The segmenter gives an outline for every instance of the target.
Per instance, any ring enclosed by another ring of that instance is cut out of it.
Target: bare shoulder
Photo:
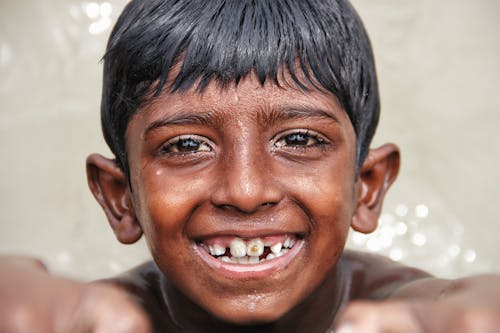
[[[149,316],[155,332],[178,332],[177,326],[169,315],[168,301],[165,297],[164,286],[165,282],[163,273],[161,272],[153,261],[149,261],[138,266],[118,276],[104,280],[126,290],[134,301],[142,306],[145,311]]]
[[[117,276],[103,280],[104,281],[114,284],[126,290],[131,296],[133,298],[140,303],[146,303],[142,305],[158,307],[159,308],[165,304],[161,296],[162,292],[162,285],[163,275],[156,265],[153,261],[148,261]]]
[[[432,278],[431,274],[413,267],[403,265],[388,258],[380,255],[349,250],[345,250],[342,256],[340,264],[344,276],[349,276],[351,281],[351,299],[386,299],[395,291],[405,285],[421,279]]]

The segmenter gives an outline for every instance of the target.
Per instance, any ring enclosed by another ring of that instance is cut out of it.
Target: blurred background
[[[387,198],[379,229],[371,235],[350,234],[349,247],[385,254],[395,260],[421,267],[441,276],[452,277],[488,271],[500,272],[500,259],[497,248],[500,228],[500,214],[496,205],[500,203],[500,130],[500,37],[500,2],[496,0],[351,0],[359,11],[371,36],[379,73],[382,107],[382,117],[374,145],[390,141],[398,143],[402,150],[402,167],[399,179]],[[148,258],[147,248],[142,240],[131,246],[120,245],[115,239],[100,209],[87,188],[84,165],[86,156],[93,152],[109,153],[100,132],[99,107],[102,68],[99,61],[112,25],[127,1],[25,0],[0,0],[0,252],[34,255],[45,260],[53,271],[74,277],[89,279],[116,274]]]

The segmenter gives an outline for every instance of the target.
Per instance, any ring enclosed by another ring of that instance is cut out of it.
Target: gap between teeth
[[[206,251],[219,260],[227,263],[244,264],[255,264],[282,256],[288,252],[292,248],[295,243],[294,239],[287,237],[283,243],[279,242],[273,244],[265,243],[262,239],[257,238],[246,241],[240,238],[235,238],[230,242],[228,252],[226,248],[218,244],[208,245],[202,244]],[[267,246],[269,249],[268,253],[265,258],[260,258],[264,253]],[[226,255],[227,251],[229,255]]]

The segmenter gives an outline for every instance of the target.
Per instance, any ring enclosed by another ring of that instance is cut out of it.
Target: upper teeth
[[[286,248],[292,248],[295,242],[292,238],[289,238],[287,237],[284,242],[283,246]]]
[[[226,247],[216,243],[208,245],[202,244],[205,249],[213,256],[224,262],[239,263],[239,264],[254,263],[268,259],[272,259],[284,255],[295,243],[295,239],[288,237],[282,242],[273,243],[268,240],[265,242],[260,238],[256,238],[246,241],[240,238],[236,238],[232,239],[229,245],[229,249],[230,257],[226,252]],[[264,253],[265,247],[269,247],[269,252],[265,258],[260,258]]]
[[[275,244],[270,247],[272,253],[277,254],[281,251],[282,247],[282,243],[279,242]]]
[[[220,256],[224,254],[225,254],[226,250],[225,248],[218,244],[213,244],[215,245],[209,246],[209,250],[212,255],[215,256]]]
[[[253,239],[248,242],[247,244],[246,251],[246,255],[254,257],[258,257],[263,254],[264,250],[264,242],[260,239],[256,238],[258,239]]]
[[[238,257],[236,258],[243,257],[246,255],[246,247],[245,243],[242,239],[238,238],[236,238],[232,240],[230,244],[230,252],[233,257]]]

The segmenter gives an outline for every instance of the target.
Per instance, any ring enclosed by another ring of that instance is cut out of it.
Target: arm
[[[337,333],[354,333],[358,332],[367,333],[383,332],[428,333],[458,333],[462,332],[475,333],[490,333],[500,332],[500,276],[492,275],[485,275],[455,280],[438,279],[428,276],[422,276],[415,279],[403,279],[403,283],[397,283],[394,277],[406,270],[398,265],[374,265],[366,264],[363,268],[368,268],[372,266],[376,271],[372,274],[366,273],[367,277],[364,290],[370,293],[366,298],[370,301],[360,299],[352,302],[344,309],[337,322]],[[392,281],[386,278],[392,276]]]
[[[25,332],[43,333],[48,332],[65,333],[94,332],[133,333],[145,333],[150,331],[148,321],[140,308],[131,301],[125,292],[114,286],[104,283],[84,283],[58,277],[51,275],[40,261],[33,259],[22,257],[0,256],[0,332],[10,333]]]

